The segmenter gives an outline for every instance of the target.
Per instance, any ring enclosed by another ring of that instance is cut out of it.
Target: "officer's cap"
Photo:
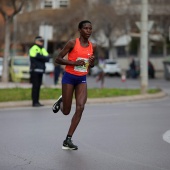
[[[37,40],[40,41],[44,41],[44,39],[40,36],[36,36],[35,39],[36,42]]]

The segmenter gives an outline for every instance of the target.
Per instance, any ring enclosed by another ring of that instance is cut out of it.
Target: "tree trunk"
[[[4,51],[3,64],[2,80],[2,82],[7,83],[9,80],[9,66],[8,62],[10,50],[10,32],[11,34],[10,29],[10,25],[11,25],[10,23],[10,19],[7,19],[5,23],[5,47]]]
[[[109,48],[109,59],[117,59],[117,52],[116,47],[112,46]]]

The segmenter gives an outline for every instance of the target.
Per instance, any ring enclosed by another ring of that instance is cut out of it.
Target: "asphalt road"
[[[170,128],[170,96],[162,99],[158,99],[153,101],[147,101],[111,104],[87,104],[82,119],[73,137],[73,142],[79,146],[79,151],[64,151],[61,149],[62,143],[66,135],[75,107],[75,105],[73,105],[72,111],[69,116],[65,116],[60,113],[54,115],[49,107],[38,108],[26,107],[28,108],[5,109],[0,109],[0,170],[170,170],[170,136],[169,132]]]

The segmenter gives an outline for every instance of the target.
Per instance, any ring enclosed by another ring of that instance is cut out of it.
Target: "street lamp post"
[[[141,22],[141,37],[140,52],[141,50],[140,55],[141,55],[140,58],[140,65],[141,75],[140,73],[141,79],[141,93],[143,94],[147,93],[148,83],[148,0],[142,0],[142,5]]]

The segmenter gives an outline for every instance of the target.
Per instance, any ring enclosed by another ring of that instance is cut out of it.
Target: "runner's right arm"
[[[74,48],[75,44],[76,41],[74,40],[70,40],[70,42],[69,40],[63,49],[62,49],[56,58],[55,62],[62,65],[69,65],[78,66],[82,66],[86,63],[82,60],[72,61],[64,59],[64,58],[66,55],[67,54]]]

